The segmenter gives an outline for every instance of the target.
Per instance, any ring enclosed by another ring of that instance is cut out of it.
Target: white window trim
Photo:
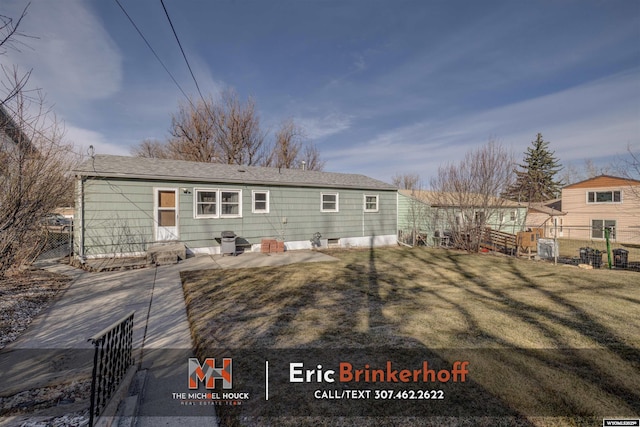
[[[320,204],[320,208],[321,212],[339,212],[339,193],[337,192],[321,192]],[[324,209],[324,196],[327,195],[331,195],[335,196],[336,202],[335,200],[336,205],[336,209]]]
[[[221,188],[219,191],[219,212],[220,218],[242,218],[242,189],[235,189]],[[222,192],[238,192],[238,214],[222,214],[222,208],[223,203],[222,201]]]
[[[193,189],[194,196],[193,197],[193,215],[194,219],[207,219],[230,218],[242,218],[242,189],[216,188],[211,188],[199,187]],[[198,204],[198,192],[216,192],[216,215],[206,214],[198,214],[197,206]],[[238,200],[239,214],[222,214],[222,192],[238,192]]]
[[[193,188],[193,209],[194,219],[204,219],[219,218],[220,211],[219,198],[219,188]],[[198,214],[198,192],[216,192],[216,214],[212,215],[213,214]]]
[[[590,190],[586,191],[585,196],[586,204],[590,205],[599,204],[609,204],[607,205],[616,204],[622,204],[624,199],[622,190],[604,190],[600,191],[596,190]],[[594,201],[592,202],[589,201],[589,193],[606,193],[604,192],[608,192],[612,193],[612,201],[608,201],[602,202],[595,201],[596,198],[597,200],[597,195],[594,194]],[[613,193],[615,192],[619,192],[620,194],[620,200],[619,202],[613,201],[614,196]]]
[[[379,195],[377,194],[364,194],[363,197],[363,208],[364,212],[375,213],[375,212],[379,212]],[[375,209],[367,209],[367,197],[375,197]]]
[[[175,218],[176,224],[174,227],[176,228],[175,233],[172,233],[175,239],[179,239],[180,228],[179,225],[179,204],[180,204],[178,188],[164,187],[153,187],[154,199],[154,240],[156,240],[158,235],[159,221],[159,217],[158,212],[161,210],[175,210]],[[163,208],[165,209],[159,207],[159,200],[158,196],[160,191],[175,192],[175,209],[167,208]]]
[[[266,214],[270,212],[270,191],[268,190],[252,190],[252,213],[262,214]],[[262,193],[266,194],[266,209],[256,209],[255,206],[255,201],[256,203],[255,195],[258,193]]]

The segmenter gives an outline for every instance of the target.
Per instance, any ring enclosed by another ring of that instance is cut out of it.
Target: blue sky
[[[427,182],[441,164],[457,161],[469,149],[494,139],[511,148],[518,159],[540,131],[563,164],[581,165],[586,158],[602,164],[625,154],[629,144],[636,152],[640,146],[640,2],[636,0],[578,1],[423,1],[329,0],[217,1],[164,0],[203,93],[215,95],[230,86],[244,99],[251,94],[257,102],[262,125],[273,131],[283,119],[292,117],[303,126],[327,162],[326,171],[362,173],[386,181],[399,172],[418,173]],[[57,115],[66,122],[67,136],[84,152],[91,143],[98,153],[129,154],[130,148],[146,138],[166,139],[172,114],[183,96],[113,0],[32,0],[21,31],[39,38],[26,40],[29,47],[0,56],[3,65],[19,64],[21,70],[33,69],[30,85],[42,88]],[[122,4],[185,91],[193,96],[197,93],[159,0],[120,0]],[[23,0],[4,0],[0,13],[16,17],[28,2]]]

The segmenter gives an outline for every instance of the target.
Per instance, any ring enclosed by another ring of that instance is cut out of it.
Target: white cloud
[[[10,62],[19,65],[23,72],[33,68],[31,85],[40,86],[54,103],[98,99],[103,99],[117,92],[122,85],[122,57],[115,44],[100,22],[86,6],[85,2],[77,1],[35,2],[29,6],[28,13],[22,22],[20,28],[21,32],[37,38],[21,39],[29,46],[18,51],[9,51],[7,55]],[[8,4],[11,15],[17,17],[27,2],[16,1]]]
[[[320,117],[308,117],[296,118],[296,122],[303,127],[308,137],[314,140],[319,139],[345,131],[351,127],[352,117],[348,115],[337,113],[330,113]]]
[[[228,86],[225,82],[215,79],[207,62],[197,54],[190,52],[188,55],[189,63],[191,66],[198,83],[200,90],[205,98],[211,95],[214,99],[219,98],[222,93]],[[189,82],[187,83],[180,83],[188,94],[197,94],[197,91],[191,75],[185,71],[181,80],[183,82]],[[193,90],[189,90],[189,87],[193,87]]]
[[[93,146],[95,154],[129,155],[130,155],[128,148],[124,147],[108,142],[103,134],[90,130],[68,125],[65,125],[65,140],[73,144],[76,152],[83,155],[87,155],[90,146]]]
[[[562,163],[589,158],[595,159],[624,153],[628,144],[637,145],[640,141],[640,100],[639,69],[545,96],[481,112],[452,117],[444,121],[423,120],[382,133],[367,141],[324,152],[332,169],[337,170],[356,167],[358,171],[385,179],[397,172],[417,172],[424,178],[434,175],[439,165],[460,160],[466,151],[493,138],[511,148],[518,159],[539,131],[551,143],[550,147]]]

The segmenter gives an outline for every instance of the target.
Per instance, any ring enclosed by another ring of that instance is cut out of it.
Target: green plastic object
[[[611,269],[612,267],[612,255],[610,241],[610,232],[609,228],[605,228],[604,232],[606,241],[607,254],[608,258],[608,268]]]

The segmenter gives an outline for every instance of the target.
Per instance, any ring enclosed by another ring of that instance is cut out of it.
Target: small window
[[[367,212],[378,212],[378,195],[364,195],[364,211]]]
[[[338,193],[321,193],[321,212],[339,212],[339,197]]]
[[[517,217],[517,211],[515,210],[511,210],[510,215],[510,221],[516,221]]]
[[[252,197],[253,213],[269,213],[269,191],[252,191]]]

